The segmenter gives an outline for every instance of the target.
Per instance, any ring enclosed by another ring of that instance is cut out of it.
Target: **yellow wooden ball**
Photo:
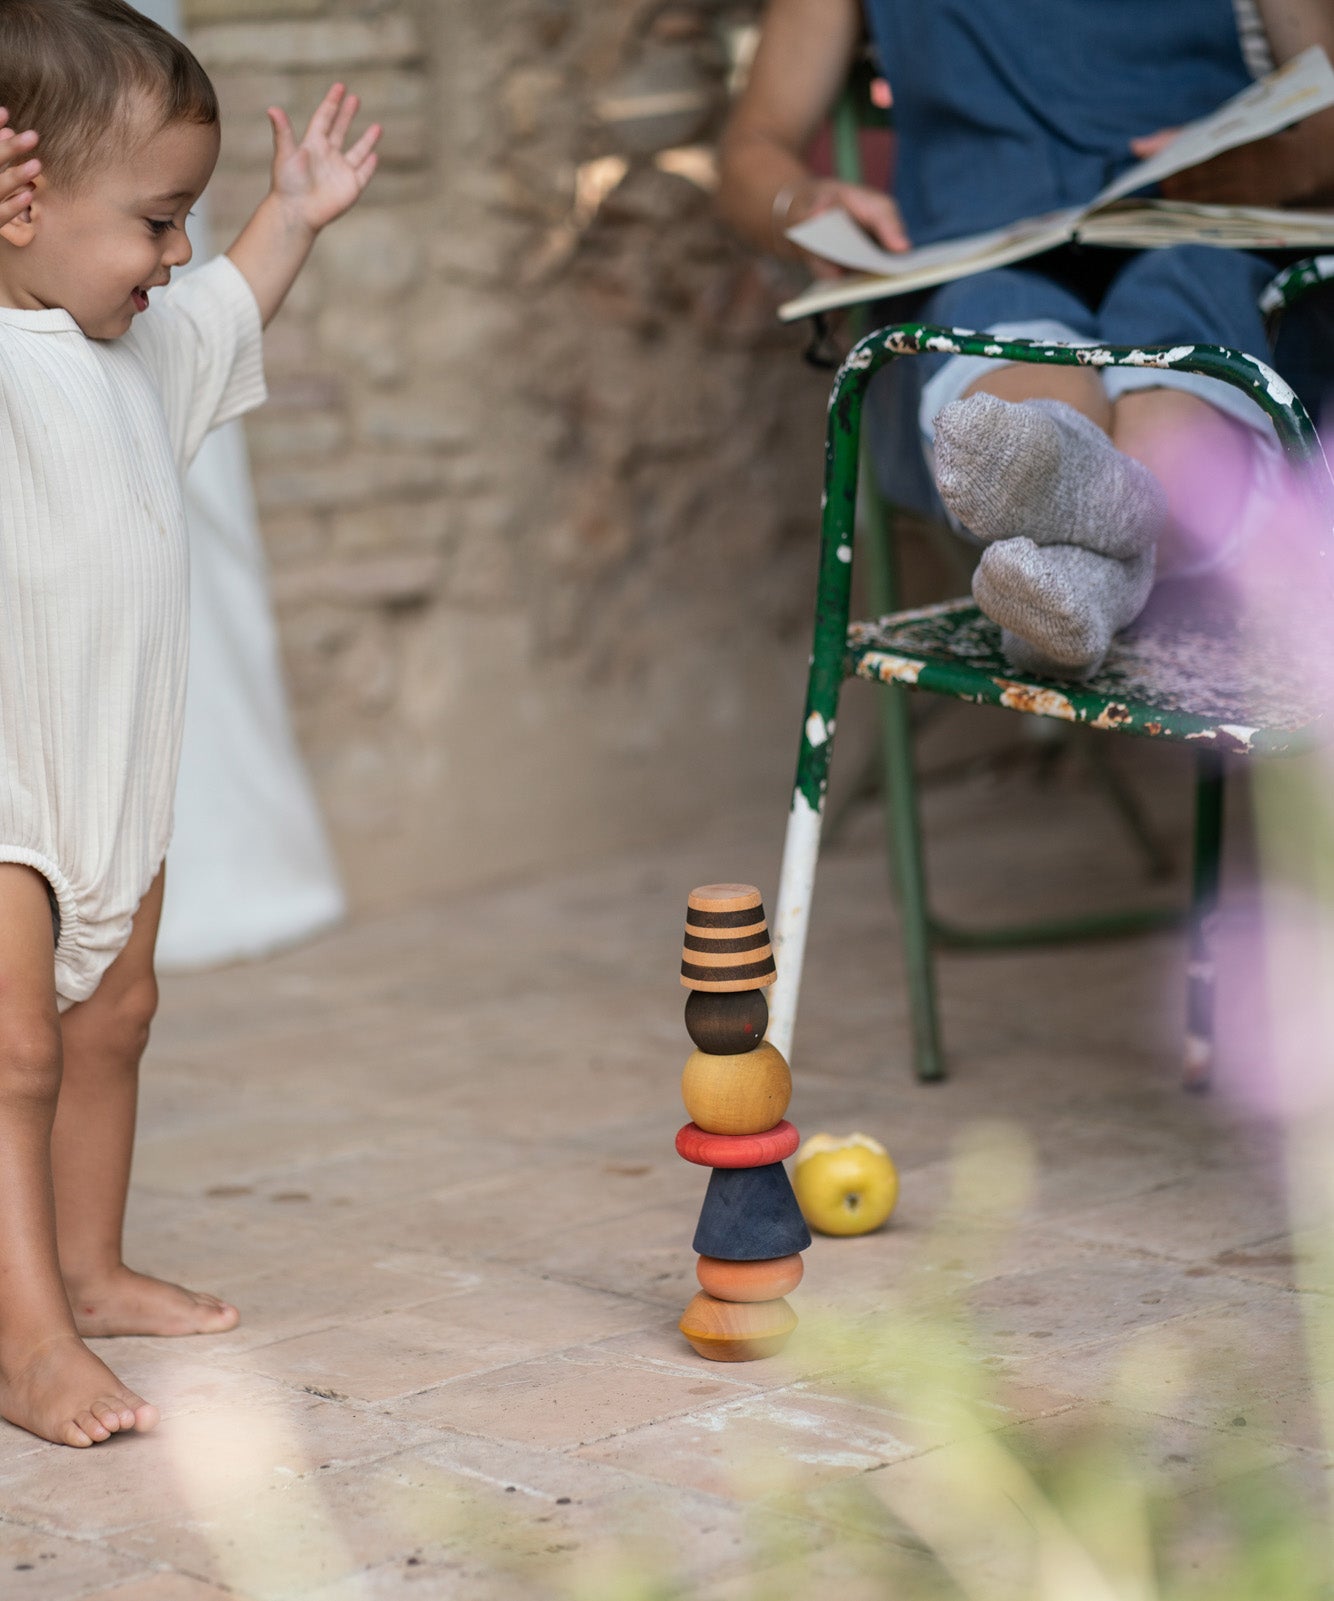
[[[740,1054],[716,1055],[697,1050],[687,1059],[682,1078],[682,1097],[690,1117],[702,1130],[731,1135],[761,1133],[773,1128],[783,1118],[791,1098],[791,1074],[783,1055],[766,1041],[754,1049]]]

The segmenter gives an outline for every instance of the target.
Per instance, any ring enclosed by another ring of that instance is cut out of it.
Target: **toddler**
[[[238,1311],[221,1301],[133,1271],[121,1258],[121,1236],[135,1121],[138,1066],[156,1001],[153,956],[181,733],[187,650],[188,585],[181,475],[207,432],[264,400],[260,332],[281,305],[320,230],[354,204],[376,168],[377,125],[344,150],[359,99],[335,84],[298,142],[284,112],[270,109],[275,148],[271,189],[228,252],[169,288],[172,271],[191,260],[185,220],[211,177],[219,150],[218,104],[208,77],[184,45],[120,0],[0,0],[0,284],[0,1416],[51,1442],[82,1446],[155,1423],[157,1414],[86,1347],[81,1336],[219,1332],[237,1323]]]

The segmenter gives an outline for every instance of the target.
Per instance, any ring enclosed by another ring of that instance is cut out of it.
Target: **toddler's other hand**
[[[273,106],[267,111],[274,131],[275,151],[272,174],[272,190],[288,211],[315,232],[340,216],[356,202],[374,174],[378,159],[373,149],[382,132],[380,124],[373,124],[347,152],[342,146],[361,102],[358,97],[336,82],[315,111],[299,144],[285,111]]]
[[[911,242],[897,206],[889,196],[875,189],[833,179],[818,178],[796,189],[782,222],[783,229],[789,228],[810,217],[835,207],[842,207],[877,244],[890,251],[899,252],[910,248]],[[847,277],[847,269],[823,259],[803,253],[803,258],[815,276],[821,278]]]
[[[31,129],[16,135],[8,125],[9,112],[0,107],[0,227],[25,211],[33,196],[33,181],[41,167],[40,161],[31,158],[31,153],[38,142],[38,134]]]

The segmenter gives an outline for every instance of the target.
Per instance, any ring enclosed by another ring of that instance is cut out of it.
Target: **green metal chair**
[[[999,342],[984,334],[906,323],[872,332],[858,342],[839,370],[830,403],[816,622],[807,700],[773,930],[780,974],[772,997],[770,1037],[786,1055],[791,1047],[842,680],[857,676],[883,685],[881,724],[888,790],[891,863],[900,901],[917,1076],[926,1081],[943,1076],[933,965],[933,943],[1017,943],[1020,939],[1058,941],[1163,923],[1162,912],[1105,916],[970,935],[942,924],[929,910],[906,691],[916,689],[1117,733],[1187,743],[1197,750],[1195,855],[1189,923],[1190,954],[1185,1083],[1196,1088],[1207,1083],[1212,1054],[1213,972],[1208,927],[1217,902],[1222,828],[1224,759],[1231,754],[1282,755],[1317,738],[1323,711],[1294,701],[1291,685],[1256,672],[1244,678],[1231,669],[1238,656],[1228,620],[1209,616],[1147,625],[1118,640],[1099,674],[1081,684],[1017,676],[1001,655],[999,631],[968,598],[906,612],[893,612],[895,579],[889,547],[877,558],[873,597],[888,599],[888,613],[871,622],[849,623],[863,403],[870,379],[884,364],[926,349],[1066,365],[1130,365],[1191,370],[1232,384],[1250,394],[1272,418],[1285,452],[1321,505],[1321,527],[1329,527],[1334,486],[1310,417],[1280,376],[1254,357],[1212,346],[1156,350]],[[1334,277],[1334,257],[1289,268],[1268,290],[1263,308],[1272,313],[1313,284]]]

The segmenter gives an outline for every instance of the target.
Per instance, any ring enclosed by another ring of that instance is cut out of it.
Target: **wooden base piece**
[[[701,1255],[697,1262],[697,1277],[703,1290],[717,1300],[738,1303],[760,1302],[780,1299],[798,1286],[803,1276],[804,1266],[801,1255],[796,1253],[783,1257],[745,1262],[731,1261]]]
[[[797,1323],[797,1316],[784,1299],[747,1303],[736,1303],[719,1300],[701,1291],[689,1303],[679,1322],[681,1332],[701,1356],[718,1361],[751,1361],[775,1355],[784,1347]]]

